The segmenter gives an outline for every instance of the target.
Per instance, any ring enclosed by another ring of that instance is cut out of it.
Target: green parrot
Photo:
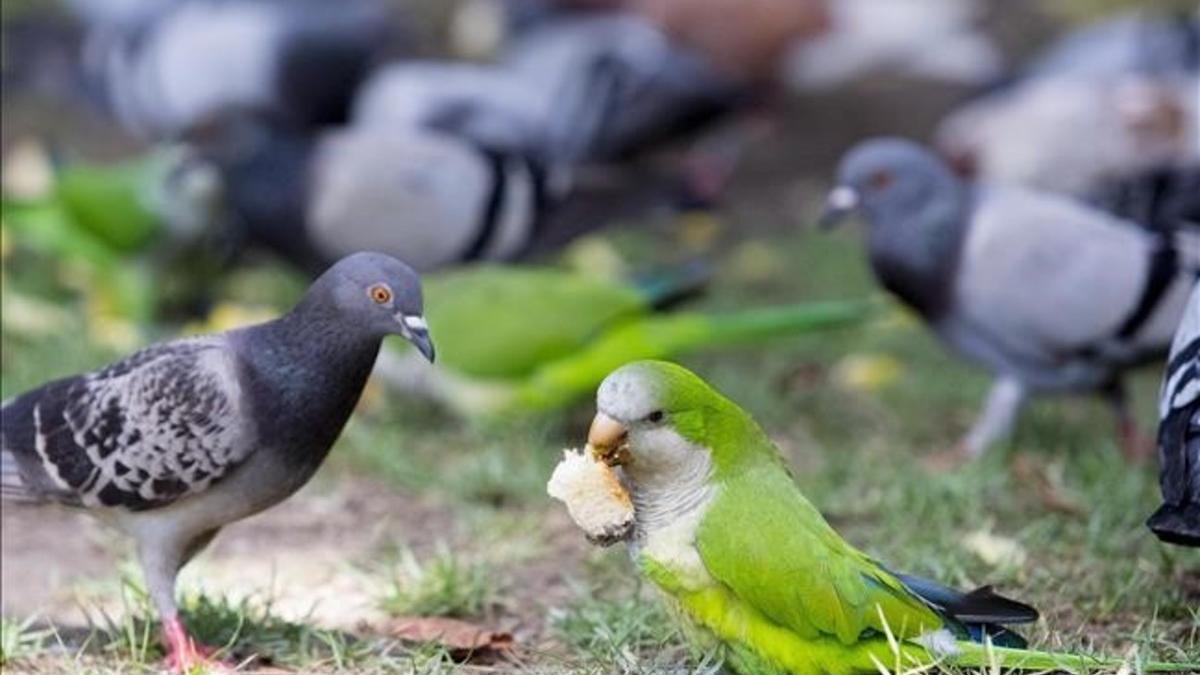
[[[633,548],[640,571],[674,601],[693,627],[724,644],[731,665],[745,674],[834,675],[912,670],[936,663],[968,668],[1097,670],[1116,667],[1120,661],[1025,650],[1022,638],[1002,625],[1036,621],[1035,609],[996,594],[988,587],[964,594],[931,582],[895,573],[842,539],[797,488],[777,448],[751,416],[685,368],[667,362],[643,361],[623,366],[604,379],[597,392],[597,412],[587,439],[597,458],[621,467],[635,508]],[[1186,670],[1200,667],[1194,664],[1142,664],[1143,670]]]
[[[684,266],[640,284],[614,282],[554,268],[479,265],[425,276],[424,282],[429,330],[437,337],[439,348],[436,368],[414,363],[412,351],[386,353],[376,370],[388,384],[444,402],[449,408],[471,419],[553,410],[587,396],[607,373],[631,360],[669,357],[704,348],[746,344],[851,324],[868,316],[873,303],[864,301],[815,303],[717,313],[684,312],[660,313],[656,311],[700,288],[709,276],[704,267]]]

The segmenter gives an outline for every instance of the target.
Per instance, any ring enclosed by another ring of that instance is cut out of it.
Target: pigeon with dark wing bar
[[[407,265],[380,253],[359,253],[344,258],[319,277],[294,309],[278,319],[239,330],[157,344],[97,371],[56,380],[12,398],[3,404],[0,428],[0,492],[5,500],[64,504],[106,515],[135,539],[148,590],[163,623],[169,667],[186,672],[209,663],[210,651],[192,640],[180,619],[174,595],[176,573],[226,525],[276,504],[303,486],[320,466],[357,403],[385,336],[400,334],[432,362],[434,351],[423,316],[423,299],[419,278]]]

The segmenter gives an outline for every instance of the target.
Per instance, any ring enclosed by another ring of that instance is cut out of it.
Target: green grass
[[[54,630],[37,626],[37,617],[30,617],[20,621],[15,620],[5,617],[0,617],[0,666],[32,656],[42,651],[54,635]]]
[[[236,663],[272,664],[292,668],[346,670],[375,657],[384,645],[336,631],[320,629],[306,623],[281,619],[272,612],[270,598],[231,600],[199,593],[186,593],[181,596],[180,612],[193,637],[201,643],[218,648],[217,657]],[[94,633],[84,650],[94,649],[118,661],[133,667],[155,668],[165,655],[159,643],[161,626],[145,591],[136,581],[126,580],[122,589],[123,608],[119,615],[101,614],[94,621]]]
[[[486,564],[467,558],[443,545],[434,555],[422,560],[409,548],[402,548],[390,567],[389,580],[380,603],[383,609],[394,615],[453,617],[469,617],[481,615],[496,598],[493,571]]]
[[[712,673],[721,663],[718,651],[692,647],[675,619],[650,589],[638,584],[624,584],[616,588],[578,588],[576,598],[565,606],[553,609],[548,616],[549,622],[558,636],[580,655],[574,667],[593,672],[651,673],[667,670],[679,673]]]
[[[1128,467],[1113,441],[1111,413],[1088,397],[1038,400],[1030,406],[1013,441],[992,449],[981,461],[951,474],[932,474],[920,465],[920,456],[948,448],[969,428],[988,385],[986,374],[948,354],[917,323],[891,318],[857,329],[688,359],[684,362],[754,414],[783,448],[801,488],[848,540],[895,567],[967,588],[986,583],[1040,607],[1045,618],[1026,632],[1037,647],[1119,655],[1136,645],[1144,658],[1180,659],[1200,652],[1200,554],[1159,544],[1142,524],[1158,503],[1155,466]],[[335,476],[362,474],[438,506],[455,526],[446,548],[418,557],[409,549],[377,559],[380,603],[394,614],[465,616],[519,627],[527,649],[515,670],[526,672],[710,672],[716,655],[690,646],[654,592],[640,585],[623,551],[579,555],[582,537],[545,531],[542,525],[560,507],[544,497],[544,484],[562,448],[581,444],[591,412],[586,402],[558,416],[491,429],[464,424],[427,403],[384,395],[355,417],[330,459]],[[184,603],[201,636],[238,654],[256,653],[307,672],[439,672],[487,667],[454,665],[434,646],[413,647],[275,618],[269,604],[193,595]],[[829,236],[790,234],[772,236],[754,256],[776,256],[766,277],[730,264],[702,307],[729,308],[759,302],[859,297],[875,292],[853,232]],[[15,289],[68,307],[68,325],[44,336],[3,331],[0,390],[7,396],[50,377],[101,364],[115,353],[88,340],[88,320],[72,294],[30,262],[6,268]],[[156,627],[140,600],[132,603],[79,652],[118,672],[144,672],[160,657]],[[849,355],[884,355],[902,365],[896,380],[877,389],[855,389],[839,382],[836,365]],[[277,270],[242,274],[223,289],[233,297],[282,306],[298,287],[293,278],[279,282]],[[7,620],[2,641],[6,658],[45,657],[74,665],[78,656],[56,656],[55,642],[28,624]],[[980,531],[1016,544],[1026,555],[1016,564],[992,562],[965,541]],[[1136,409],[1147,430],[1153,424],[1158,368],[1148,368],[1133,379]],[[614,239],[641,260],[665,259],[671,244],[657,235],[623,233]],[[1046,499],[1045,487],[1074,507],[1065,511]]]

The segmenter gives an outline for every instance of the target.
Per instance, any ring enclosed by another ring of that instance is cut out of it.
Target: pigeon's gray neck
[[[317,465],[323,459],[356,405],[377,357],[383,338],[358,331],[332,314],[304,311],[303,304],[288,315],[239,334],[248,363],[246,378],[262,408],[255,411],[261,432],[287,452],[309,456]]]
[[[868,249],[873,270],[881,284],[928,319],[935,319],[948,310],[952,301],[953,281],[969,223],[970,207],[973,196],[971,191],[960,185],[940,184],[937,198],[924,199],[909,208],[869,209]]]

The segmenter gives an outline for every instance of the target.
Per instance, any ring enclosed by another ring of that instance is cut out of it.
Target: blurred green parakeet
[[[438,361],[433,369],[394,352],[382,358],[377,372],[398,388],[434,397],[468,418],[555,409],[588,395],[608,372],[631,360],[669,357],[704,348],[746,344],[846,325],[864,319],[873,303],[861,301],[815,303],[717,313],[686,312],[656,313],[656,309],[696,288],[708,277],[705,271],[688,265],[643,284],[620,283],[551,268],[481,265],[425,276],[428,327],[439,343]]]
[[[178,271],[181,258],[195,267],[198,251],[186,248],[188,255],[180,256],[186,245],[201,240],[216,214],[214,178],[200,170],[181,170],[189,166],[184,150],[164,146],[130,160],[106,164],[67,163],[54,169],[53,181],[44,194],[5,196],[2,203],[3,223],[16,243],[72,269],[73,277],[82,273],[89,306],[113,318],[144,325],[152,319],[163,289],[150,264]]]
[[[670,597],[695,627],[724,644],[730,664],[743,673],[809,675],[914,671],[937,661],[954,667],[1082,671],[1114,668],[1120,661],[1026,650],[1024,640],[1002,626],[1037,620],[1034,608],[998,595],[987,587],[963,594],[929,581],[897,574],[842,539],[797,488],[777,448],[748,414],[683,367],[664,362],[646,361],[625,365],[604,379],[597,393],[597,414],[587,439],[596,457],[622,468],[634,507],[633,548],[640,571]],[[1144,670],[1186,670],[1198,664],[1140,664]]]

